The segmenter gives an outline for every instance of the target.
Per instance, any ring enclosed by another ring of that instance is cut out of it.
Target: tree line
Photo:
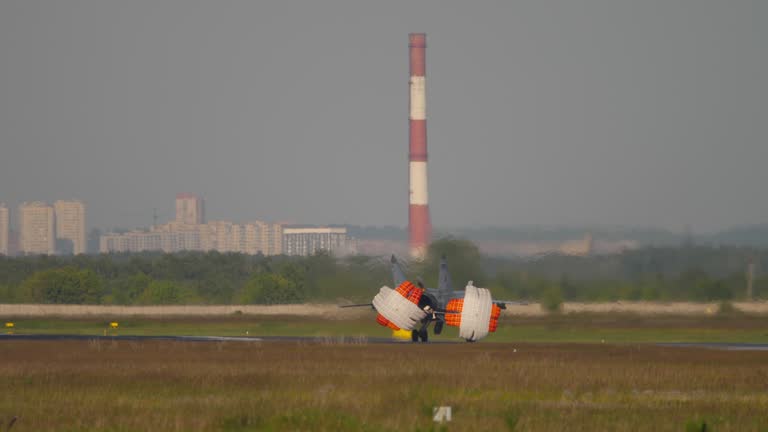
[[[188,252],[173,254],[152,253],[63,256],[0,257],[0,303],[106,304],[125,305],[210,304],[277,304],[315,302],[368,302],[382,285],[392,285],[389,257],[356,256],[339,258],[323,253],[308,257],[297,257]],[[649,247],[613,255],[583,257],[552,255],[523,259],[502,259],[483,256],[474,244],[466,240],[447,238],[432,243],[425,261],[403,261],[407,275],[414,280],[421,279],[426,286],[435,287],[440,256],[447,255],[454,289],[462,289],[469,279],[476,285],[490,288],[495,298],[531,300],[613,301],[618,300],[705,301],[739,300],[747,297],[747,264],[750,260],[757,263],[753,287],[754,298],[768,298],[768,278],[761,274],[759,262],[768,262],[768,251],[742,248],[681,246],[656,248]]]

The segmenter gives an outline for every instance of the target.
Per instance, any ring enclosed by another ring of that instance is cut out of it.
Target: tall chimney
[[[409,38],[410,70],[410,89],[409,146],[410,150],[409,159],[410,174],[409,181],[410,194],[409,201],[409,239],[410,253],[413,258],[421,259],[425,257],[427,249],[431,236],[431,226],[428,205],[426,120],[425,67],[426,33],[410,33]]]

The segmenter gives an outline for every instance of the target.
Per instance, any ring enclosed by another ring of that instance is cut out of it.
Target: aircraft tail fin
[[[442,255],[439,267],[438,284],[438,291],[441,293],[451,293],[453,292],[451,279],[448,270],[447,259],[445,255]]]
[[[406,279],[401,267],[397,259],[394,254],[391,257],[391,261],[393,281],[394,286],[397,287],[401,285]]]

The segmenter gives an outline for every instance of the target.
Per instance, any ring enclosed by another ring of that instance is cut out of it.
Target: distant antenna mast
[[[755,266],[754,257],[750,257],[748,262],[747,275],[747,300],[751,301],[753,298],[753,288],[754,272]]]
[[[157,226],[158,217],[157,212],[157,208],[153,208],[153,226]]]
[[[683,241],[683,247],[687,247],[688,248],[693,246],[694,245],[694,241],[692,232],[690,224],[686,224],[684,228]]]

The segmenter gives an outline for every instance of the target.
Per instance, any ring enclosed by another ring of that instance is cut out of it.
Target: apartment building
[[[71,241],[71,253],[76,255],[86,253],[87,244],[86,237],[86,208],[84,202],[77,200],[59,200],[54,203],[56,234],[56,239]]]
[[[51,255],[55,253],[55,225],[54,208],[42,202],[28,202],[22,203],[19,207],[19,252],[26,255],[39,254],[46,254]]]
[[[4,203],[0,203],[0,255],[10,255],[9,242],[10,228],[10,224],[9,209]]]

